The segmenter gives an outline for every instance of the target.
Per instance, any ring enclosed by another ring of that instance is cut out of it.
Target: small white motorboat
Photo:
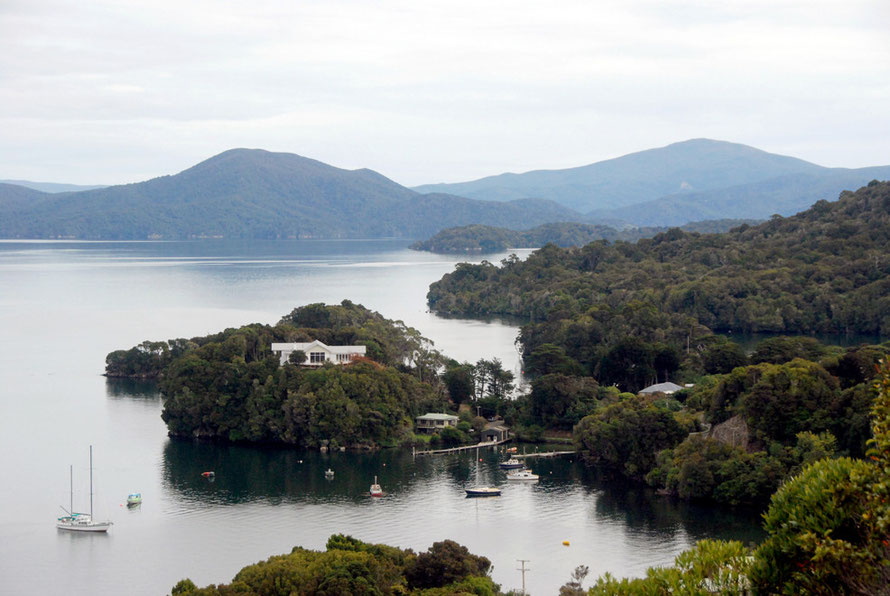
[[[535,474],[529,469],[523,469],[514,471],[507,474],[507,480],[518,481],[535,481],[539,480],[539,476]]]
[[[142,498],[141,493],[130,493],[127,497],[127,502],[126,500],[128,506],[133,506],[138,505],[142,503]]]
[[[333,479],[335,474],[333,470],[329,468],[324,473],[326,478],[329,479]]]

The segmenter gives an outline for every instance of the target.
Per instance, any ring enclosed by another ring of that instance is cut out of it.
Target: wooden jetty
[[[565,455],[577,454],[577,451],[571,450],[573,451],[559,451],[539,452],[523,454],[513,454],[512,458],[521,459],[536,457],[554,457],[558,456]]]
[[[511,440],[510,438],[499,441],[492,441],[482,442],[472,445],[460,446],[451,448],[431,450],[414,451],[414,455],[432,455],[452,453],[487,447],[493,447],[507,442]]]

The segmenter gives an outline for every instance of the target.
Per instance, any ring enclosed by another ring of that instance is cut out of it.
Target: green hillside
[[[580,246],[599,239],[633,241],[665,232],[669,229],[662,227],[617,229],[613,227],[569,222],[547,223],[525,231],[481,225],[460,226],[443,230],[427,240],[414,243],[410,248],[437,253],[451,254],[500,252],[513,248],[538,248],[550,243],[560,247]],[[685,230],[706,233],[714,233],[726,231],[738,225],[760,223],[754,220],[738,220],[716,219],[699,222],[694,222],[681,227]]]
[[[507,314],[523,317],[531,322],[523,328],[521,338],[527,355],[545,342],[562,346],[571,357],[589,367],[595,367],[605,352],[627,338],[649,342],[660,342],[685,350],[713,331],[795,333],[863,333],[890,336],[890,260],[886,248],[890,243],[890,183],[873,182],[854,193],[845,191],[837,202],[820,201],[809,210],[789,218],[776,217],[758,226],[742,226],[723,234],[700,235],[676,229],[636,243],[598,241],[579,248],[544,247],[524,261],[505,261],[502,266],[462,264],[431,286],[428,296],[430,307],[441,313],[469,315]]]

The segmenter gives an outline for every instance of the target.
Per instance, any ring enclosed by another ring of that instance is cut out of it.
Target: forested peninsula
[[[863,457],[869,437],[867,418],[876,363],[890,352],[890,343],[841,347],[825,345],[810,337],[771,337],[748,349],[717,333],[761,331],[794,334],[856,331],[887,336],[890,328],[890,259],[884,249],[890,239],[890,184],[875,182],[855,193],[844,193],[837,203],[821,202],[795,217],[773,219],[758,226],[741,226],[725,234],[705,235],[674,230],[637,243],[600,241],[578,248],[544,247],[524,261],[511,257],[500,264],[461,265],[430,288],[430,305],[438,311],[475,315],[510,314],[527,318],[520,335],[526,372],[532,389],[517,405],[519,425],[572,428],[575,444],[593,464],[684,498],[762,506],[781,483],[812,460],[848,455]],[[652,392],[636,395],[646,386],[666,381],[694,386]]]
[[[430,411],[441,411],[447,402],[443,391],[431,382],[439,363],[431,358],[431,344],[415,330],[346,300],[339,305],[311,304],[294,310],[275,325],[252,324],[203,337],[154,342],[148,341],[130,349],[111,352],[106,359],[106,376],[157,378],[164,398],[163,418],[171,436],[263,443],[279,443],[303,447],[381,447],[411,442],[414,417]],[[280,364],[279,356],[271,351],[272,342],[310,342],[318,339],[328,345],[365,345],[367,355],[347,366],[328,364],[318,367],[303,367],[296,364]]]
[[[619,240],[634,241],[668,231],[668,227],[624,227],[620,230],[615,227],[569,222],[543,224],[530,230],[514,230],[478,224],[448,228],[439,232],[427,240],[415,242],[410,249],[449,254],[500,252],[512,248],[536,248],[551,244],[561,247],[580,246],[601,239],[612,241]],[[680,228],[686,231],[706,233],[722,232],[741,225],[760,223],[756,220],[737,220],[721,219],[687,223]]]

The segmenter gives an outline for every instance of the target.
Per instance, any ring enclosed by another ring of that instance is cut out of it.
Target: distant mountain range
[[[39,191],[49,193],[74,192],[104,188],[106,185],[80,185],[60,183],[54,183],[36,182],[24,180],[0,180],[0,184],[8,184],[20,186]]]
[[[706,219],[765,219],[774,214],[789,215],[805,209],[820,199],[836,200],[841,190],[858,188],[873,179],[890,179],[890,166],[856,169],[826,168],[791,157],[775,155],[742,145],[701,138],[576,168],[501,175],[470,182],[407,188],[368,169],[346,170],[293,154],[241,149],[226,151],[178,174],[132,184],[53,193],[19,184],[0,183],[0,238],[167,239],[214,237],[259,238],[367,238],[382,237],[427,238],[446,228],[477,224],[522,231],[554,221],[616,226],[673,226]],[[52,189],[60,190],[70,185],[52,185]]]
[[[772,214],[791,215],[807,208],[820,199],[835,200],[842,190],[859,188],[871,180],[890,178],[890,165],[857,169],[827,168],[795,158],[768,153],[745,145],[705,139],[695,139],[570,169],[533,171],[520,174],[503,174],[462,183],[425,185],[413,188],[419,192],[444,192],[477,199],[508,200],[524,197],[549,199],[586,215],[585,220],[591,223],[623,222],[638,226],[680,225],[692,221],[717,218],[767,219]]]
[[[298,155],[236,148],[216,156],[178,174],[138,183],[71,193],[49,194],[10,184],[0,184],[0,238],[165,239],[213,237],[259,238],[320,238],[427,237],[446,227],[479,223],[522,229],[553,221],[578,220],[581,215],[550,200],[524,199],[504,203],[485,201],[437,193],[421,195],[371,170],[343,170]]]

